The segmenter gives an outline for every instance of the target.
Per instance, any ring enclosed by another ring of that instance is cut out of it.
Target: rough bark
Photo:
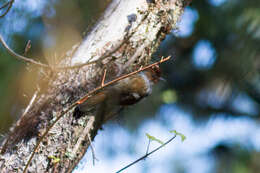
[[[160,43],[171,30],[175,28],[185,6],[185,0],[115,0],[109,7],[102,18],[73,54],[64,59],[61,64],[69,66],[96,60],[103,54],[112,50],[119,45],[122,45],[112,55],[98,63],[82,67],[77,69],[63,70],[47,73],[43,80],[48,87],[39,93],[34,103],[30,108],[25,116],[20,119],[16,125],[25,128],[14,128],[15,133],[10,133],[10,135],[15,135],[19,134],[23,140],[17,140],[16,147],[9,148],[5,153],[0,155],[0,164],[1,172],[22,172],[39,137],[61,112],[71,105],[75,101],[92,89],[100,85],[104,67],[107,69],[107,80],[115,78],[120,74],[127,73],[136,69],[149,63],[152,53],[156,50]],[[102,124],[95,114],[95,110],[77,120],[72,116],[74,109],[72,109],[52,128],[47,137],[43,140],[28,169],[29,172],[71,172],[83,156],[89,146],[88,135],[93,140]],[[61,160],[54,164],[50,158],[54,156]]]

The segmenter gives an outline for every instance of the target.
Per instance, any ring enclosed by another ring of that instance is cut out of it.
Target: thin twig
[[[10,54],[18,59],[20,59],[26,62],[31,63],[37,65],[41,67],[48,68],[50,68],[50,66],[34,60],[28,58],[24,56],[18,54],[11,49],[4,40],[1,34],[0,35],[0,41],[4,47],[8,52]]]
[[[95,160],[97,160],[98,162],[98,160],[95,154],[94,147],[93,147],[91,139],[89,134],[87,134],[88,139],[91,150],[92,153],[93,165],[95,165]]]
[[[104,86],[105,78],[106,78],[106,74],[107,70],[105,69],[104,68],[104,73],[102,79],[101,86],[103,87]]]
[[[80,104],[86,101],[91,95],[100,90],[118,81],[126,78],[132,75],[136,74],[140,72],[148,69],[152,67],[162,63],[169,60],[170,58],[170,56],[169,56],[165,58],[164,58],[159,61],[149,65],[145,67],[143,67],[135,71],[122,76],[115,79],[111,81],[104,84],[103,87],[100,86],[91,91],[87,94],[84,96],[83,97],[83,98],[78,101],[77,100],[78,104]]]
[[[3,5],[0,7],[0,10],[8,6],[10,2],[9,0],[8,2],[7,2]]]
[[[9,5],[6,11],[1,15],[0,14],[0,18],[4,17],[9,11],[11,8],[13,4],[14,0],[10,0],[8,4],[9,4]],[[3,5],[6,7],[6,4]],[[2,10],[2,7],[1,8]],[[4,7],[3,6],[3,8],[4,8]]]
[[[27,113],[32,106],[36,98],[39,91],[38,90],[36,91],[35,92],[28,105],[22,115],[20,119],[22,119]]]
[[[56,66],[52,67],[48,65],[31,59],[21,55],[13,51],[7,44],[4,40],[1,34],[0,35],[0,42],[8,52],[11,55],[18,59],[20,59],[26,62],[31,63],[44,68],[48,68],[54,70],[66,70],[80,68],[84,66],[85,66],[97,63],[103,60],[108,57],[109,57],[118,50],[119,50],[124,43],[127,42],[130,37],[128,37],[122,42],[112,50],[110,51],[108,51],[96,60],[93,61],[80,64],[78,64],[71,66],[64,66],[66,67],[60,66]]]
[[[148,145],[146,151],[146,156],[148,154],[151,141],[149,138]]]
[[[114,83],[124,79],[132,75],[136,74],[140,72],[148,69],[154,66],[162,63],[170,59],[170,56],[163,58],[159,61],[154,63],[135,71],[122,76],[115,79],[111,81],[106,83],[102,86],[100,86],[94,89],[89,92],[84,96],[82,98],[75,102],[71,105],[64,111],[62,111],[58,117],[55,120],[46,130],[37,142],[29,159],[23,171],[23,173],[27,173],[26,172],[37,150],[40,145],[41,142],[45,137],[53,126],[67,113],[76,106],[84,102],[89,98],[95,93],[100,90],[113,84]]]
[[[115,173],[119,173],[133,165],[140,161],[145,159],[146,158],[150,155],[162,148],[172,141],[174,139],[175,139],[177,135],[176,134],[166,142],[160,146],[148,153],[138,159],[131,163],[126,166]]]
[[[24,55],[26,55],[30,49],[31,47],[31,40],[28,40],[24,51]]]

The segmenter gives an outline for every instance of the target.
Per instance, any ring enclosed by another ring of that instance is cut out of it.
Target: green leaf
[[[53,164],[55,164],[59,162],[60,160],[60,158],[53,156],[48,156],[49,159],[51,159]]]
[[[165,144],[163,142],[155,137],[150,135],[147,133],[146,134],[147,138],[152,141],[155,141],[161,144]]]
[[[170,133],[175,133],[176,136],[180,136],[181,137],[182,143],[186,138],[186,136],[181,133],[180,133],[175,130],[171,130]]]
[[[173,90],[167,90],[163,92],[161,96],[163,102],[167,104],[173,103],[177,101],[177,95],[175,91]]]

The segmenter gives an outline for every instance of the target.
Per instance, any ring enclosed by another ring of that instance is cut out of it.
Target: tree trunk
[[[49,71],[45,75],[42,80],[42,88],[31,106],[25,116],[21,117],[9,135],[10,141],[6,143],[10,145],[15,141],[15,147],[7,147],[6,151],[0,156],[0,164],[1,172],[22,172],[39,138],[56,118],[73,103],[91,90],[100,85],[105,67],[107,70],[106,80],[110,80],[116,78],[120,74],[125,74],[149,63],[152,53],[156,50],[160,43],[171,30],[176,28],[176,24],[179,20],[187,1],[183,0],[114,0],[105,12],[103,17],[79,46],[73,55],[70,55],[63,60],[60,65],[69,66],[85,63],[90,61],[101,60],[96,63],[73,69]],[[89,137],[93,140],[99,129],[102,125],[103,121],[95,115],[99,106],[97,106],[87,115],[76,119],[73,116],[74,109],[72,109],[56,123],[41,143],[28,169],[28,172],[72,172],[90,145]],[[100,59],[103,54],[109,54],[108,57]],[[60,160],[54,164],[54,158]]]

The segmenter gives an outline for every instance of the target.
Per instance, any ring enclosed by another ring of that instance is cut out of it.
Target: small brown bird
[[[74,117],[79,118],[91,110],[94,106],[98,106],[96,114],[101,120],[100,122],[106,121],[113,118],[124,106],[132,105],[136,103],[145,97],[151,94],[153,84],[157,83],[160,79],[161,74],[159,66],[154,66],[147,70],[131,76],[119,81],[113,85],[104,89],[95,95],[92,96],[87,100],[83,103],[77,106],[74,111]],[[6,139],[0,153],[2,154],[11,148],[15,146],[16,143],[23,139],[31,137],[33,135],[37,134],[37,125],[40,120],[37,116],[36,118],[26,117],[27,118],[22,120],[31,122],[30,126],[26,126],[20,125],[16,126],[10,137]],[[32,133],[34,134],[27,134]]]
[[[91,97],[83,103],[77,106],[74,112],[74,116],[77,118],[81,117],[85,112],[89,112],[93,106],[102,105],[101,108],[105,117],[103,117],[103,120],[106,121],[114,117],[122,107],[135,104],[145,97],[152,93],[152,86],[156,83],[161,79],[161,72],[158,65],[152,67],[147,70],[131,76],[122,80],[118,81],[118,82],[111,86],[106,88],[95,95]]]

